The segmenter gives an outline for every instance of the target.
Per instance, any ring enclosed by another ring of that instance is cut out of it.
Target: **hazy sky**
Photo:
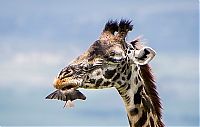
[[[0,0],[0,125],[106,125],[120,125],[124,126],[128,125],[126,114],[122,101],[115,89],[93,90],[80,89],[87,97],[87,101],[76,101],[74,109],[62,109],[64,103],[60,101],[53,101],[45,100],[44,97],[54,90],[52,84],[53,79],[61,69],[67,65],[72,59],[76,57],[84,51],[97,39],[103,28],[107,20],[124,18],[133,20],[134,30],[128,35],[127,40],[129,41],[142,34],[146,44],[156,50],[157,55],[151,63],[156,79],[159,94],[162,100],[163,108],[163,117],[164,123],[168,126],[197,126],[199,122],[199,98],[198,51],[199,47],[198,32],[199,24],[198,11],[198,1],[192,0],[164,0],[166,1],[152,0],[147,1],[129,0],[125,1],[117,0],[112,0],[108,1],[104,0],[99,1],[89,0],[80,1],[76,0],[72,1],[58,0],[60,1],[48,0]]]

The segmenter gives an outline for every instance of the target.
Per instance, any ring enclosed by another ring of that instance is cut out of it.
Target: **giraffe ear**
[[[135,63],[140,65],[144,65],[149,63],[154,57],[156,54],[156,53],[152,48],[148,47],[142,47],[144,48],[135,51]]]

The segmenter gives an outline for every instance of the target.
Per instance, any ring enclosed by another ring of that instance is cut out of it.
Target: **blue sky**
[[[62,109],[64,103],[59,101],[48,101],[43,98],[54,90],[52,84],[53,79],[61,69],[67,65],[72,59],[76,57],[88,48],[98,37],[101,32],[106,21],[110,19],[119,19],[124,18],[133,20],[134,30],[128,35],[127,40],[131,40],[140,35],[143,35],[146,44],[155,49],[158,54],[151,63],[156,78],[158,90],[162,100],[163,106],[163,120],[167,126],[197,126],[199,121],[199,99],[198,50],[199,46],[198,33],[199,23],[198,12],[198,1],[190,0],[172,0],[164,1],[154,0],[146,1],[128,0],[125,2],[119,0],[101,1],[94,1],[90,0],[80,1],[76,0],[72,1],[36,0],[12,0],[1,0],[0,3],[0,98],[0,125],[114,125],[119,125],[124,126],[128,125],[125,110],[121,99],[115,89],[93,90],[80,89],[87,97],[87,101],[76,101],[74,109]]]

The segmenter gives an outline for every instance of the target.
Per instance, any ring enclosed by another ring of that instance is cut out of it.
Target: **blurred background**
[[[101,90],[89,90],[79,89],[88,97],[86,101],[75,100],[75,108],[69,109],[63,108],[64,102],[53,100],[45,100],[45,97],[53,91],[52,81],[59,71],[68,64],[71,60],[79,55],[87,49],[99,36],[106,22],[110,19],[131,19],[135,29],[128,35],[127,40],[130,41],[139,35],[143,35],[146,44],[157,51],[157,55],[151,63],[157,83],[157,87],[163,104],[163,120],[166,126],[199,126],[199,82],[198,53],[199,45],[198,32],[199,26],[198,9],[199,3],[195,0],[166,0],[168,1],[152,0],[147,1],[129,0],[124,1],[118,0],[103,0],[99,1],[87,0],[82,1],[78,0],[70,1],[61,0],[57,1],[53,0],[0,0],[0,125],[5,126],[11,126],[15,125],[20,126],[24,125],[28,126],[54,126],[58,125],[71,126],[71,125],[82,126],[94,125],[99,126],[128,126],[128,122],[122,100],[114,88]]]

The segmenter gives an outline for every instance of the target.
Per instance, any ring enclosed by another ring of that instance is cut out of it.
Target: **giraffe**
[[[122,19],[118,22],[117,20],[110,20],[106,23],[104,28],[98,40],[93,43],[86,52],[81,55],[75,59],[59,73],[54,82],[54,87],[59,90],[64,90],[73,88],[76,89],[80,88],[93,89],[99,89],[106,88],[115,87],[122,98],[125,106],[130,127],[163,127],[162,117],[161,112],[162,107],[156,89],[154,78],[152,74],[150,66],[148,64],[154,57],[156,54],[154,50],[150,47],[144,46],[139,38],[137,38],[129,43],[126,42],[126,37],[129,31],[133,30],[133,25],[131,25],[131,21]]]

